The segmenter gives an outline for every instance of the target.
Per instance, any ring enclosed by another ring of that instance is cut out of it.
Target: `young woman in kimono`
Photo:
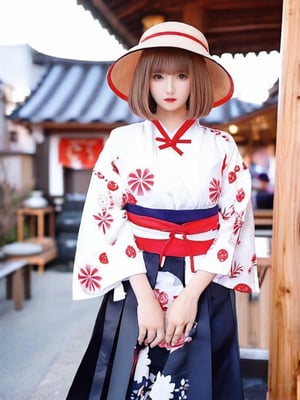
[[[233,82],[228,72],[211,57],[206,40],[202,33],[190,25],[176,22],[166,22],[152,27],[145,32],[137,45],[111,65],[107,77],[109,86],[119,96],[127,101],[131,110],[146,121],[113,129],[94,168],[82,217],[74,266],[73,294],[74,300],[103,296],[101,306],[90,342],[68,394],[67,400],[133,400],[138,399],[165,400],[169,399],[208,400],[242,400],[243,392],[239,361],[239,351],[234,299],[234,290],[245,292],[257,291],[256,259],[254,245],[254,230],[251,206],[251,178],[234,141],[228,133],[202,126],[198,119],[231,98],[233,91]]]

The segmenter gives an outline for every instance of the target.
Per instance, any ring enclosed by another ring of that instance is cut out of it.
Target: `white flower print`
[[[110,229],[111,225],[113,222],[113,218],[111,214],[110,214],[104,209],[103,211],[98,213],[97,215],[93,215],[94,218],[97,222],[98,226],[103,233],[104,234],[106,234],[107,230]]]
[[[180,382],[180,386],[173,391],[176,393],[178,393],[178,400],[185,400],[189,397],[187,397],[187,393],[189,386],[188,380],[183,378]]]
[[[154,400],[169,400],[174,398],[173,392],[175,387],[175,384],[171,382],[171,377],[170,375],[166,376],[163,375],[159,372],[156,379],[151,391],[151,399]]]
[[[98,205],[101,211],[102,210],[108,210],[113,208],[115,204],[114,203],[111,196],[109,195],[99,195],[98,198]]]
[[[79,271],[77,276],[81,286],[85,291],[90,292],[96,292],[100,290],[101,288],[100,282],[103,278],[100,276],[98,268],[93,267],[90,265],[86,264],[85,266],[81,267]]]
[[[220,180],[216,179],[217,178],[212,178],[209,189],[209,196],[210,200],[214,203],[217,203],[221,195],[221,185]]]
[[[136,169],[136,171],[129,174],[128,180],[128,184],[133,192],[141,196],[145,194],[145,192],[149,192],[154,184],[154,176],[147,167],[146,169]]]
[[[148,380],[149,374],[149,369],[148,365],[150,365],[151,361],[148,357],[149,350],[148,346],[144,348],[139,352],[138,359],[136,367],[134,376],[134,380],[139,383],[142,382],[143,377],[147,378]]]

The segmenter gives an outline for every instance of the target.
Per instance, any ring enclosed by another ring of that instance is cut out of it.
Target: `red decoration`
[[[88,138],[84,139],[72,138],[61,138],[59,145],[59,161],[64,167],[76,169],[92,169],[96,162],[100,152],[102,151],[104,143],[103,144],[103,139],[96,139]]]
[[[230,184],[234,182],[235,181],[237,177],[236,178],[236,173],[233,171],[231,171],[228,176],[228,180]]]
[[[226,261],[228,257],[228,253],[226,249],[222,249],[218,251],[217,255],[218,259],[220,262],[224,262]]]
[[[119,190],[118,189],[118,184],[113,181],[109,181],[107,185],[108,190],[113,191]]]
[[[125,251],[127,256],[130,258],[135,258],[136,256],[136,251],[133,246],[128,245]]]
[[[138,196],[139,195],[141,196],[152,189],[152,187],[154,184],[154,175],[152,174],[148,168],[144,169],[136,169],[136,171],[129,174],[128,179],[128,184],[133,192],[136,192]]]
[[[99,255],[99,259],[100,263],[104,264],[108,264],[109,263],[108,258],[106,253],[104,253],[106,252],[102,253]]]
[[[240,283],[241,284],[237,284],[234,288],[234,290],[239,291],[245,293],[251,293],[252,291],[250,287],[246,284]]]
[[[238,202],[242,202],[243,201],[245,197],[245,193],[243,189],[242,188],[238,190],[237,193],[236,198]]]
[[[80,283],[80,285],[89,290],[90,291],[94,291],[101,288],[100,281],[102,279],[97,268],[92,267],[92,266],[88,264],[81,268],[78,274],[78,279]]]

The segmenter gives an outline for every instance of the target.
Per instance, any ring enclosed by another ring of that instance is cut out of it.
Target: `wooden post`
[[[268,400],[297,400],[297,374],[300,357],[300,220],[300,80],[300,0],[283,0],[283,10],[281,47],[282,61],[282,72],[279,87],[278,118],[277,130],[274,216],[272,250],[272,273],[270,347],[270,355],[268,385]]]

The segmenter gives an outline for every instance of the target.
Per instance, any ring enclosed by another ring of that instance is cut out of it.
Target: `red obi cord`
[[[190,235],[204,233],[210,231],[214,231],[218,229],[218,214],[202,219],[182,224],[178,224],[155,218],[134,214],[130,212],[127,212],[128,220],[134,224],[142,227],[169,233],[169,237],[166,239],[156,239],[140,237],[135,236],[137,246],[141,250],[158,254],[160,255],[160,263],[163,256],[175,256],[182,257],[189,256],[191,261],[191,268],[192,272],[195,272],[193,256],[201,255],[206,253],[214,241],[214,239],[204,240],[191,240],[186,236]]]

